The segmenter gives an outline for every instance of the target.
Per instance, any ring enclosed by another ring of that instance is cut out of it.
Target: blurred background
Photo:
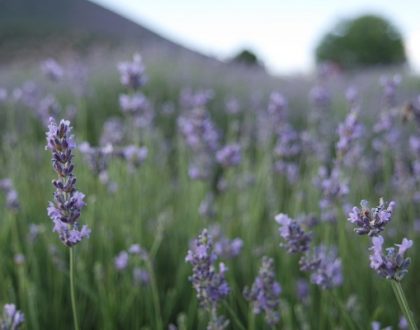
[[[2,65],[19,57],[47,56],[73,53],[79,55],[88,53],[99,48],[107,50],[129,45],[139,49],[155,47],[164,52],[179,53],[202,57],[208,57],[221,62],[230,62],[233,58],[263,66],[270,74],[305,74],[313,71],[317,63],[328,60],[337,64],[342,68],[353,68],[363,66],[405,64],[416,73],[420,68],[420,22],[417,17],[420,7],[419,1],[407,0],[402,6],[399,2],[379,0],[371,1],[355,0],[344,2],[337,0],[300,0],[289,3],[271,0],[251,1],[230,0],[226,1],[198,1],[186,0],[178,1],[160,0],[154,1],[118,0],[64,0],[54,1],[18,0],[12,1],[0,0],[0,56]],[[367,15],[368,19],[351,29],[351,22]],[[334,48],[341,48],[339,55]]]

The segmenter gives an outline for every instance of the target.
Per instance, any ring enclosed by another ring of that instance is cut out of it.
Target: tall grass
[[[299,180],[291,185],[284,176],[272,172],[272,144],[259,144],[256,118],[258,113],[265,110],[271,90],[281,90],[289,100],[289,120],[297,127],[316,131],[318,127],[307,127],[310,108],[307,95],[313,80],[296,78],[277,80],[240,69],[207,68],[200,65],[183,65],[180,59],[157,58],[146,54],[147,70],[150,80],[144,92],[152,100],[157,117],[152,132],[143,142],[149,148],[149,156],[141,168],[132,173],[122,161],[112,160],[108,175],[118,184],[118,191],[111,193],[91,174],[80,153],[76,152],[74,160],[77,167],[78,187],[87,195],[87,206],[82,215],[82,221],[92,229],[91,237],[76,247],[74,261],[80,329],[161,329],[172,323],[183,329],[204,329],[207,323],[206,315],[200,311],[189,278],[191,267],[184,261],[190,240],[211,223],[219,223],[228,238],[240,237],[244,242],[243,250],[237,258],[226,261],[228,268],[227,278],[232,290],[220,313],[230,319],[231,329],[238,329],[235,319],[250,329],[268,329],[261,316],[253,316],[241,291],[252,284],[263,254],[274,258],[277,277],[282,286],[279,329],[368,329],[373,320],[396,327],[400,317],[398,302],[386,280],[379,277],[369,268],[368,251],[371,242],[365,237],[356,237],[346,220],[347,216],[340,208],[337,224],[321,222],[314,230],[315,242],[336,244],[343,263],[344,283],[340,288],[324,291],[310,284],[308,301],[298,299],[296,289],[297,281],[308,276],[299,270],[297,257],[286,253],[279,245],[280,241],[273,215],[282,212],[294,217],[304,213],[319,215],[320,191],[311,183],[321,163],[313,154],[306,154],[300,161],[301,174]],[[46,214],[46,205],[52,194],[50,156],[44,149],[44,128],[29,110],[13,102],[0,103],[1,115],[0,177],[12,177],[19,195],[22,207],[16,214],[6,209],[4,199],[0,199],[0,302],[14,301],[25,314],[28,329],[72,329],[72,312],[68,291],[69,273],[66,249],[52,231],[52,225]],[[229,117],[224,111],[224,101],[229,94],[237,97],[243,110],[238,119],[241,125],[251,127],[241,138],[249,144],[239,168],[229,170],[227,174],[228,190],[215,198],[216,216],[211,221],[200,216],[198,209],[209,188],[208,184],[190,180],[188,176],[188,161],[191,155],[185,147],[176,126],[176,114],[180,112],[178,100],[180,90],[185,86],[213,88],[216,96],[208,108],[217,125],[225,128],[225,139],[234,139],[229,133]],[[79,108],[74,124],[77,139],[97,144],[103,123],[110,116],[121,116],[118,106],[118,95],[121,91],[115,66],[118,55],[110,58],[90,61],[90,72],[79,94],[75,95],[73,83],[52,86],[38,76],[36,67],[32,67],[23,77],[36,80],[46,90],[53,91],[62,104],[73,103]],[[420,268],[420,232],[414,230],[414,221],[420,217],[419,207],[406,196],[397,195],[391,184],[392,174],[385,169],[394,167],[392,158],[383,157],[384,170],[369,176],[356,167],[346,171],[350,181],[350,193],[347,200],[357,206],[362,198],[375,202],[379,197],[374,185],[381,183],[384,200],[397,200],[397,210],[389,230],[395,243],[404,235],[414,240],[414,248],[409,253],[413,263],[402,285],[416,320],[420,321],[420,283],[417,272]],[[333,95],[332,110],[323,120],[331,121],[333,127],[345,117],[344,91],[349,82],[358,84],[361,95],[361,117],[368,131],[380,112],[381,91],[377,84],[378,73],[363,74],[359,76],[339,78],[330,86]],[[148,285],[135,285],[130,271],[117,271],[113,263],[117,254],[136,242],[150,253],[150,269],[153,281]],[[420,85],[418,79],[408,77],[400,88],[400,101],[417,95]],[[10,88],[22,81],[22,72],[17,67],[0,84]],[[29,237],[29,224],[39,224],[41,229],[35,240]],[[16,265],[13,257],[18,253],[25,255],[25,263]],[[169,102],[174,108],[174,113],[165,115],[161,109]],[[420,129],[410,122],[403,126],[409,133]],[[335,128],[329,136],[332,146],[337,140]]]

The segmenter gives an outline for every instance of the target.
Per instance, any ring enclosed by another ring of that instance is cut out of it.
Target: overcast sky
[[[228,57],[245,47],[252,49],[274,73],[288,73],[305,72],[314,68],[313,53],[317,43],[324,33],[340,19],[366,13],[374,13],[383,15],[391,20],[400,30],[405,38],[407,51],[410,63],[418,72],[420,67],[420,0],[372,0],[368,1],[358,0],[343,1],[339,0],[182,0],[94,0],[94,1],[140,23],[166,37],[195,50],[221,58]]]

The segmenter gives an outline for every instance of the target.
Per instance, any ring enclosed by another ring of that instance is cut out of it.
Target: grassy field
[[[69,248],[62,244],[45,210],[55,189],[50,181],[56,177],[51,165],[51,153],[45,149],[46,118],[51,114],[57,119],[70,119],[78,147],[86,140],[94,147],[105,147],[103,128],[110,118],[119,119],[122,138],[114,140],[113,151],[132,145],[148,147],[148,154],[140,166],[115,153],[106,155],[102,170],[94,174],[80,149],[74,149],[74,173],[77,178],[77,189],[87,195],[79,222],[92,230],[90,237],[72,248],[75,255],[75,289],[80,329],[168,329],[206,329],[210,315],[205,308],[200,308],[191,282],[192,268],[185,258],[192,242],[206,227],[217,246],[229,245],[233,239],[243,240],[239,253],[218,253],[218,260],[226,265],[225,279],[231,290],[217,305],[217,314],[229,320],[228,329],[270,329],[262,314],[254,315],[252,303],[244,298],[243,289],[253,285],[263,256],[273,258],[275,277],[283,290],[274,309],[280,314],[277,329],[369,329],[375,321],[398,330],[402,313],[392,290],[391,281],[381,277],[369,266],[371,238],[354,233],[347,214],[364,199],[374,208],[381,197],[387,202],[396,201],[396,209],[382,234],[387,248],[400,243],[404,236],[413,241],[413,247],[405,253],[412,261],[401,284],[416,320],[420,323],[420,257],[418,245],[420,238],[419,188],[420,184],[420,150],[416,141],[420,136],[420,79],[401,71],[401,83],[393,86],[393,72],[382,70],[347,75],[330,72],[311,77],[270,78],[260,71],[161,55],[156,49],[143,51],[147,81],[141,89],[149,103],[136,115],[124,114],[119,105],[119,94],[133,95],[135,91],[121,85],[117,63],[131,60],[132,52],[93,55],[85,60],[61,59],[64,76],[53,82],[42,74],[39,63],[19,62],[0,69],[0,85],[9,95],[0,101],[0,178],[11,178],[19,199],[19,207],[10,207],[5,192],[0,200],[0,245],[0,303],[14,303],[25,315],[25,329],[72,329],[73,324],[69,282]],[[303,253],[288,254],[274,217],[280,213],[286,214],[311,234],[310,250],[321,245],[335,248],[341,261],[342,279],[325,289],[315,284],[310,272],[300,271],[299,260]],[[218,151],[232,142],[241,146],[240,164],[230,167],[217,160]],[[343,151],[335,147],[340,138],[337,128],[352,111],[356,111],[359,132],[353,136],[352,126],[341,135],[349,138]],[[128,265],[116,257],[138,243],[148,256],[128,253]],[[204,130],[189,136],[181,120]],[[346,92],[351,85],[359,92],[355,100],[346,101]],[[188,170],[207,171],[201,180],[192,179]],[[288,102],[286,106],[280,98],[270,98],[271,92],[280,92]],[[329,177],[335,167],[340,171],[337,177]],[[382,75],[389,78],[384,87],[380,82]],[[211,90],[208,102],[206,96],[205,90]],[[111,133],[120,132],[112,125]]]

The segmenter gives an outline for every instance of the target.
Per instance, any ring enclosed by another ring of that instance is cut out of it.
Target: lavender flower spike
[[[85,206],[84,198],[84,194],[75,189],[76,178],[73,173],[74,166],[72,162],[72,150],[76,147],[73,135],[71,135],[72,128],[69,121],[61,120],[58,125],[52,117],[49,120],[48,132],[46,133],[47,139],[47,144],[46,148],[52,152],[52,162],[53,168],[59,177],[52,182],[56,189],[53,200],[49,205],[47,209],[48,213],[54,224],[53,231],[57,232],[60,238],[66,246],[70,247],[78,243],[84,238],[89,237],[91,230],[85,225],[79,230],[79,219],[82,207]]]
[[[315,248],[315,250],[311,253],[307,252],[299,261],[301,270],[311,272],[311,282],[319,286],[323,289],[327,289],[339,286],[341,285],[343,281],[341,259],[337,257],[337,252],[334,247],[330,248],[322,245]]]
[[[274,326],[279,322],[280,316],[278,311],[279,303],[279,296],[281,292],[281,287],[275,279],[274,266],[273,258],[263,257],[262,263],[260,268],[259,273],[252,286],[251,289],[245,288],[244,292],[245,298],[253,303],[253,310],[256,315],[264,311],[265,315],[265,320],[270,326]]]
[[[227,296],[230,290],[229,286],[225,278],[225,274],[227,270],[226,266],[222,263],[220,263],[218,268],[216,268],[215,263],[217,260],[217,254],[214,252],[212,239],[208,234],[207,229],[204,229],[197,239],[193,241],[191,248],[188,252],[185,260],[193,266],[193,273],[190,279],[195,290],[197,298],[201,307],[211,313],[211,319],[208,329],[220,329],[225,322],[217,316],[216,312],[218,304],[221,300]],[[220,323],[220,327],[216,326]]]
[[[393,200],[387,206],[384,202],[382,198],[381,198],[378,206],[369,210],[369,205],[366,200],[362,200],[360,204],[361,205],[361,209],[354,207],[348,216],[348,221],[355,225],[356,227],[354,230],[357,234],[362,235],[367,234],[371,237],[380,235],[378,234],[383,231],[386,224],[391,221],[391,218],[395,208],[396,204]]]
[[[275,216],[275,221],[280,224],[279,233],[281,237],[285,240],[285,243],[281,243],[281,246],[285,248],[288,253],[294,253],[305,252],[309,249],[309,245],[311,241],[311,237],[310,234],[304,232],[301,227],[297,222],[298,221],[293,220],[286,215],[281,213]]]
[[[18,330],[24,322],[25,320],[24,315],[21,311],[17,310],[15,305],[13,304],[8,304],[4,305],[3,317],[0,323],[0,328],[1,330],[5,329],[10,330]]]
[[[392,279],[398,282],[402,280],[402,279],[408,271],[408,268],[411,262],[410,258],[405,258],[404,256],[406,251],[413,246],[413,241],[404,238],[401,244],[394,244],[398,247],[398,251],[395,247],[386,248],[384,253],[382,248],[383,246],[384,240],[382,236],[372,237],[372,243],[370,259],[370,267],[376,271],[379,275],[388,279]]]

